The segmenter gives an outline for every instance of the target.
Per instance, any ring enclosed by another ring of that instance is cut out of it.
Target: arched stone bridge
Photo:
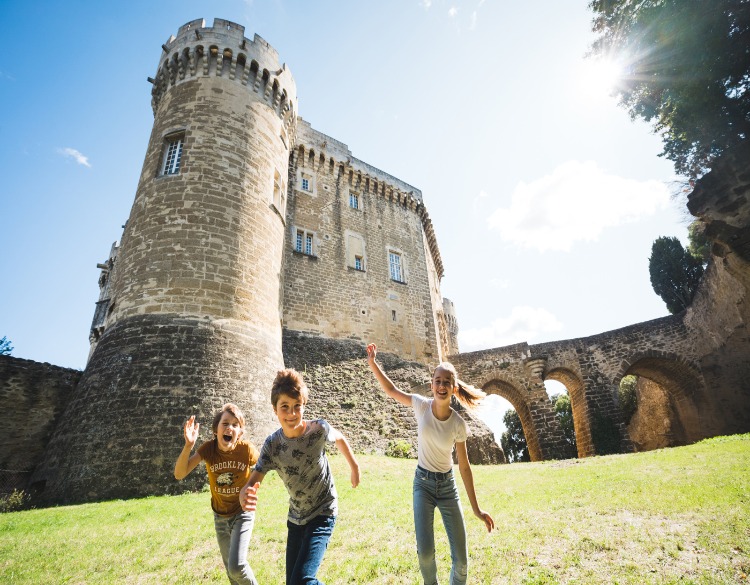
[[[565,441],[551,402],[545,389],[544,380],[555,380],[565,385],[570,396],[579,457],[618,451],[627,452],[637,448],[625,425],[618,401],[618,388],[623,377],[632,374],[653,382],[648,388],[665,392],[673,419],[671,445],[686,444],[717,433],[721,426],[710,399],[693,340],[693,335],[684,322],[684,313],[641,323],[589,337],[532,345],[525,343],[451,356],[463,380],[508,400],[518,413],[522,423],[532,461],[564,457]]]

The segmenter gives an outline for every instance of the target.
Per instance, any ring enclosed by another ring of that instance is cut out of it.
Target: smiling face
[[[301,435],[304,431],[304,423],[303,419],[305,406],[300,397],[294,397],[281,392],[274,407],[274,411],[281,425],[284,435],[291,438]]]
[[[449,405],[451,396],[458,390],[454,374],[449,370],[439,366],[434,371],[431,383],[431,387],[434,399],[439,402],[447,402]]]
[[[242,436],[244,432],[241,422],[231,412],[224,411],[215,430],[216,437],[219,450],[226,452],[233,450]]]

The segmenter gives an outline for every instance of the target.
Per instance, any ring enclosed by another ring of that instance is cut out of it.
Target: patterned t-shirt
[[[218,514],[222,516],[233,516],[243,511],[239,502],[239,493],[248,480],[254,464],[258,458],[258,451],[256,447],[247,441],[240,440],[232,451],[226,452],[220,450],[214,439],[201,445],[197,451],[205,463],[209,479],[211,495],[211,508]]]
[[[265,440],[255,470],[264,474],[276,469],[289,494],[289,506],[288,521],[298,525],[304,525],[317,516],[336,516],[338,511],[337,506],[337,494],[328,460],[325,453],[325,442],[334,442],[329,424],[323,419],[307,421],[305,432],[299,437],[288,439],[280,428]]]

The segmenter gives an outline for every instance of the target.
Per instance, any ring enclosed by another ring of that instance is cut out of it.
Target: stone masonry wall
[[[346,146],[314,130],[301,120],[291,166],[283,283],[283,319],[285,328],[340,339],[350,338],[375,342],[383,349],[424,363],[437,362],[440,354],[436,316],[442,309],[439,293],[433,294],[437,277],[429,273],[436,271],[431,252],[425,240],[423,220],[420,214],[421,192],[381,171],[352,159]],[[401,281],[393,279],[389,271],[389,251],[400,254],[402,274]],[[302,251],[295,250],[298,232]],[[312,237],[312,247],[307,247],[307,237]],[[351,206],[352,197],[356,197],[356,208]]]
[[[8,356],[0,356],[0,402],[3,406],[0,412],[0,476],[7,475],[19,483],[13,487],[24,488],[23,484],[40,460],[56,424],[82,374],[80,371]]]

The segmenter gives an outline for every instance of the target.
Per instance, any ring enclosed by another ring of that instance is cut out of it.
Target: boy
[[[323,419],[308,421],[303,418],[309,391],[297,370],[287,369],[278,372],[271,389],[271,403],[282,427],[266,439],[255,467],[239,496],[244,510],[254,512],[257,504],[257,491],[266,473],[276,469],[289,494],[288,533],[286,553],[286,585],[319,584],[316,575],[334,528],[337,512],[337,494],[325,450],[325,441],[334,442],[350,466],[352,487],[359,485],[359,467],[346,438]]]
[[[206,465],[209,480],[216,535],[225,569],[232,585],[258,585],[247,559],[247,553],[254,522],[254,512],[243,511],[239,497],[240,488],[247,480],[258,457],[258,450],[254,445],[242,439],[245,429],[245,416],[236,404],[228,403],[215,415],[212,423],[213,439],[202,444],[194,455],[189,455],[198,437],[200,424],[195,422],[195,416],[191,416],[184,425],[185,444],[175,464],[174,475],[177,480],[183,479],[203,460]]]

